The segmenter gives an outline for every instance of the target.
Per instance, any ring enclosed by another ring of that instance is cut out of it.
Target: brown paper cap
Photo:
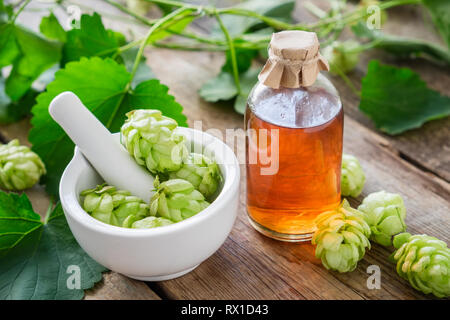
[[[323,58],[319,52],[320,45],[317,36],[314,32],[298,31],[282,31],[272,35],[271,41],[269,47],[269,58],[258,77],[260,82],[267,86],[276,89],[281,87],[290,88],[297,88],[301,86],[309,86],[314,83],[320,70],[329,70],[328,62]]]

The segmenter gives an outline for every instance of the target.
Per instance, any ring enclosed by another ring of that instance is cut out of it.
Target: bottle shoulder
[[[319,73],[317,79],[313,85],[308,87],[274,89],[264,85],[259,82],[253,87],[248,99],[248,108],[259,118],[263,120],[277,125],[296,128],[301,128],[317,126],[325,123],[336,117],[342,107],[341,101],[338,92],[331,82],[323,75]]]

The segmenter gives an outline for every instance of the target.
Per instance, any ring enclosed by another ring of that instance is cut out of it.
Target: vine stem
[[[356,88],[353,83],[350,79],[337,65],[334,66],[337,73],[345,83],[351,90],[356,96],[361,97],[361,92],[357,89]]]
[[[143,24],[148,26],[152,26],[158,19],[154,20],[149,20],[145,17],[141,15],[134,13],[124,6],[116,1],[110,0],[102,0],[134,18],[139,22]],[[195,40],[199,42],[215,45],[224,45],[224,42],[219,40],[202,37],[198,35],[191,33],[182,32],[178,32],[174,30],[166,30],[174,35]],[[184,7],[197,11],[196,15],[202,12],[199,6],[188,5]]]
[[[234,45],[234,42],[229,33],[222,20],[217,12],[215,12],[215,16],[224,35],[228,43],[231,58],[233,74],[235,84],[237,89],[238,95],[241,93],[241,88],[240,84],[238,67],[237,62],[236,53]]]
[[[26,0],[19,8],[14,14],[11,20],[14,23],[17,18],[20,14],[31,1],[32,0]]]
[[[310,27],[314,29],[326,26],[330,24],[336,23],[347,24],[370,15],[370,14],[366,12],[366,7],[362,7],[364,8],[357,9],[335,17],[325,18],[310,26]],[[423,0],[392,0],[388,1],[378,4],[378,5],[381,10],[385,10],[392,7],[409,4],[418,4]]]
[[[186,3],[178,1],[168,0],[143,0],[150,3],[163,4],[176,7],[184,7],[203,11],[207,14],[212,15],[221,14],[238,15],[248,17],[252,17],[266,23],[267,25],[279,30],[284,29],[290,29],[295,28],[299,30],[307,30],[308,27],[300,24],[294,25],[285,22],[281,20],[262,15],[254,11],[241,8],[234,7],[226,8],[216,8],[208,6],[204,6]]]
[[[148,19],[138,14],[137,14],[124,6],[117,2],[109,0],[103,0],[112,6],[116,7],[116,8],[125,13],[126,13],[134,18],[140,22],[146,25],[151,26],[156,22]]]
[[[138,68],[140,62],[142,58],[144,50],[146,46],[149,41],[152,34],[164,24],[174,18],[180,15],[186,11],[190,11],[193,9],[185,8],[180,8],[160,19],[149,29],[144,40],[141,44],[137,54],[136,55],[133,67],[131,72],[129,81],[125,87],[123,93],[120,98],[117,104],[115,109],[112,113],[112,115],[106,125],[107,128],[110,128],[112,120],[114,119],[124,98],[126,93],[130,90],[131,85]]]
[[[211,15],[222,14],[239,15],[254,18],[264,22],[270,26],[278,30],[282,29],[295,30],[314,31],[319,32],[320,36],[325,36],[336,29],[335,24],[339,32],[345,25],[363,18],[369,15],[364,8],[322,19],[315,23],[307,25],[301,24],[292,24],[276,19],[259,14],[250,10],[233,7],[227,8],[216,9],[210,6],[204,6],[192,4],[171,0],[144,0],[144,1],[157,4],[162,4],[182,8],[187,8]],[[213,39],[183,32],[176,32],[169,30],[169,32],[179,36],[192,39],[197,41],[214,45],[223,46],[227,44],[218,39]],[[409,4],[417,4],[423,0],[391,0],[379,4],[380,9],[384,10],[392,7]],[[151,26],[146,18],[129,12],[129,10],[113,0],[104,0],[124,12],[136,16],[139,21]],[[268,37],[267,42],[271,39]]]
[[[129,88],[138,68],[141,59],[145,48],[152,34],[165,23],[187,11],[191,11],[192,9],[184,7],[181,7],[162,18],[160,19],[150,28],[145,37],[139,48],[139,50],[136,56],[132,70],[130,80],[127,87]]]

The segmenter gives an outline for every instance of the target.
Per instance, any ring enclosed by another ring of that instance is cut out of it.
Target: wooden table
[[[192,272],[178,279],[156,283],[146,283],[132,280],[113,272],[105,273],[103,281],[87,292],[86,299],[426,299],[431,298],[412,289],[409,284],[397,275],[392,264],[387,261],[390,250],[375,244],[353,272],[344,274],[327,271],[314,256],[314,247],[308,243],[300,244],[279,242],[262,236],[248,224],[245,209],[245,170],[242,166],[241,196],[238,218],[228,239],[216,253]],[[402,194],[406,205],[408,231],[412,233],[424,233],[438,237],[448,243],[450,238],[450,118],[430,122],[421,128],[393,137],[380,133],[358,109],[358,99],[339,78],[333,78],[344,104],[345,116],[344,152],[353,154],[359,158],[367,176],[367,182],[361,196],[356,200],[350,200],[354,207],[368,194],[382,189]],[[165,49],[147,49],[146,54],[148,63],[161,82],[169,86],[171,92],[183,107],[191,126],[195,120],[202,120],[204,129],[217,128],[223,131],[228,128],[243,128],[243,117],[235,113],[231,104],[211,104],[204,101],[196,93],[203,83],[218,72],[223,61],[223,55],[219,53],[170,51]],[[383,53],[378,52],[365,55],[356,70],[349,77],[358,85],[366,70],[368,60],[374,57],[381,57],[384,61],[395,65],[408,66],[420,73],[430,87],[450,96],[450,71],[424,61],[397,61]],[[389,32],[439,41],[435,33],[420,23],[422,12],[412,7],[402,8],[389,11],[390,17],[385,29]],[[4,142],[17,137],[24,143],[30,126],[27,119],[18,123],[0,127],[1,138]],[[44,213],[49,201],[41,186],[37,186],[27,192],[31,198],[36,211]],[[378,265],[381,270],[381,289],[369,290],[366,285],[369,275],[366,271],[369,265]],[[20,17],[22,22],[35,28],[39,20],[36,12],[25,11]],[[129,30],[129,25],[104,18],[105,24],[116,30]],[[98,1],[83,1],[104,12],[108,11],[118,14],[116,10]],[[205,21],[190,27],[204,33],[209,23]],[[297,5],[295,16],[303,21],[310,19]]]

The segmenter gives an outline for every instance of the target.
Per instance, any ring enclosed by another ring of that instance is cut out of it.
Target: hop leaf
[[[359,56],[360,54],[358,50],[359,44],[358,42],[351,40],[342,42],[336,41],[331,44],[323,49],[323,55],[329,63],[330,67],[330,72],[334,74],[347,73],[353,70],[357,65],[359,61]]]
[[[177,122],[171,118],[163,116],[159,110],[135,110],[126,114],[127,119],[121,129],[121,141],[130,154],[134,157],[138,164],[146,166],[152,174],[163,173],[179,170],[183,160],[187,156],[188,152],[184,143],[185,137],[173,131],[177,126]]]
[[[151,216],[137,221],[132,224],[132,228],[141,229],[143,229],[154,228],[169,225],[175,223],[165,218]]]
[[[370,228],[364,220],[360,212],[350,207],[345,199],[340,206],[335,210],[322,213],[316,219],[317,230],[312,239],[312,244],[317,245],[315,253],[316,257],[321,259],[324,266],[328,269],[341,272],[347,272],[352,271],[357,267],[357,262],[363,258],[367,246],[370,250],[370,243],[368,239],[370,235]]]
[[[450,250],[445,242],[438,240],[437,238],[425,235],[416,235],[412,236],[407,233],[403,233],[394,237],[394,245],[397,249],[392,256],[396,263],[396,269],[398,274],[405,279],[416,289],[426,294],[431,293],[440,298],[446,297],[450,297]]]
[[[176,178],[184,179],[188,181],[207,198],[211,197],[215,193],[222,178],[218,165],[213,161],[207,157],[201,154],[191,153],[183,162],[182,167],[177,171],[169,174],[170,179],[178,179]]]
[[[364,186],[365,180],[365,176],[361,166],[357,158],[351,155],[343,154],[342,160],[341,179],[341,194],[344,196],[348,196],[357,197],[361,192]]]
[[[150,204],[150,209],[151,215],[156,215],[178,222],[194,215],[206,208],[209,204],[204,197],[189,181],[181,179],[171,179],[160,184],[158,177],[155,181],[156,192],[151,199]]]
[[[383,191],[372,193],[366,197],[358,208],[364,215],[365,220],[371,228],[371,235],[370,239],[382,245],[387,246],[392,245],[392,236],[405,231],[406,227],[404,220],[406,216],[406,209],[402,198],[400,195]]]
[[[90,214],[96,219],[105,223],[126,228],[130,228],[135,221],[145,218],[149,215],[149,207],[142,199],[130,195],[129,191],[117,190],[115,187],[102,184],[93,189],[89,189],[82,191],[80,195],[84,197],[83,205],[83,209]]]
[[[11,190],[21,190],[29,188],[38,182],[41,176],[46,173],[45,167],[39,156],[28,148],[29,147],[19,145],[19,141],[15,139],[4,145],[0,145],[0,188]]]

